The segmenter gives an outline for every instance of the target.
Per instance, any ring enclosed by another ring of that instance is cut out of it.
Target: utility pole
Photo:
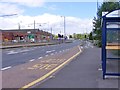
[[[35,19],[34,21],[34,30],[35,28]]]
[[[65,16],[64,17],[64,36],[66,36],[66,27]]]
[[[20,31],[20,23],[18,23],[18,28]]]
[[[64,36],[66,36],[66,23],[65,16],[60,16],[63,17],[64,21],[63,25],[64,23]]]

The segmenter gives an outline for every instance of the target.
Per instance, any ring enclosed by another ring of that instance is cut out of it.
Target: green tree
[[[98,40],[99,41],[97,45],[100,46],[101,46],[102,39],[101,41],[102,35],[101,36],[102,32],[101,23],[102,16],[102,12],[110,12],[116,9],[120,9],[120,3],[118,2],[109,2],[112,0],[105,0],[102,4],[98,9],[97,14],[97,19],[95,16],[93,20],[93,24],[94,30],[93,28],[93,33],[97,34],[96,35],[94,38],[94,40]],[[115,1],[117,0],[113,0]]]
[[[92,31],[89,35],[89,40],[93,40],[93,38]]]
[[[72,35],[69,35],[69,38],[72,38]]]

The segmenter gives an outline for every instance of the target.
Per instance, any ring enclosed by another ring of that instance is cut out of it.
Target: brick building
[[[2,36],[1,37],[1,41],[4,42],[13,42],[14,41],[19,42],[23,41],[21,42],[32,42],[30,41],[36,42],[40,42],[44,40],[48,40],[47,41],[50,39],[51,33],[46,32],[38,29],[19,29],[21,30],[17,29],[13,29],[15,30],[0,30],[0,32]]]

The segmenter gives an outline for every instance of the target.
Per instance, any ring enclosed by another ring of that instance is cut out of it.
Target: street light
[[[64,36],[66,36],[66,27],[65,16],[60,16],[64,18]]]

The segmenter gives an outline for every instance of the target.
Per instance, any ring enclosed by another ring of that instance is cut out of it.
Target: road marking
[[[35,60],[36,59],[30,59],[32,60],[28,60],[31,62]]]
[[[60,54],[62,51],[59,51]]]
[[[50,51],[46,51],[46,53],[50,53],[55,51],[56,50],[52,50]]]
[[[44,55],[47,57],[48,57],[48,55]]]
[[[36,80],[20,88],[19,90],[25,90],[25,89],[30,87],[34,85],[39,82],[40,82],[45,79],[58,70],[64,66],[77,56],[82,52],[80,51],[74,55],[60,65],[49,72],[43,76]]]
[[[54,53],[51,53],[51,55],[54,55]]]
[[[11,68],[13,67],[9,66],[1,69],[3,71]]]
[[[40,57],[37,59],[42,59],[44,57]]]
[[[6,54],[10,55],[13,54],[17,54],[19,52],[11,51],[10,52]]]
[[[102,71],[102,68],[99,68],[98,71]]]
[[[83,48],[83,46],[80,47]]]

